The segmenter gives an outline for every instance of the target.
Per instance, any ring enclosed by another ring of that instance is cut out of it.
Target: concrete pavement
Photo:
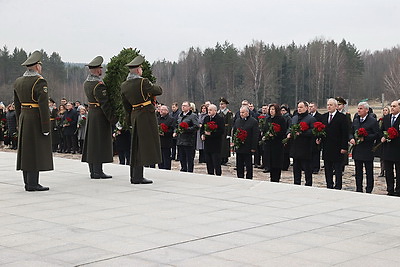
[[[130,185],[128,175],[130,167],[113,164],[105,164],[105,172],[114,175],[112,180],[93,180],[89,178],[87,165],[75,160],[55,158],[55,171],[41,173],[41,184],[50,187],[49,192],[24,192],[22,174],[15,171],[16,153],[0,152],[0,266],[242,266],[400,266],[400,198],[274,183],[152,169],[145,169],[145,176],[156,183],[149,185]]]

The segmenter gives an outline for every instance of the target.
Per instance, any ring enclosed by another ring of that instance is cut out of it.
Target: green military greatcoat
[[[218,113],[222,118],[223,116],[225,127],[224,134],[222,135],[221,150],[221,157],[224,158],[229,158],[231,155],[231,151],[230,138],[226,138],[231,135],[231,133],[233,125],[233,116],[232,112],[228,109],[226,109],[223,111],[219,110]]]
[[[163,90],[160,86],[152,84],[148,79],[136,75],[130,74],[125,82],[121,84],[121,89],[123,104],[128,116],[128,122],[132,127],[131,158],[131,167],[156,164],[161,162],[161,152],[158,125],[154,106],[151,102],[154,96],[161,95]]]
[[[48,106],[48,99],[47,83],[45,79],[36,72],[28,70],[24,75],[16,80],[14,86],[14,100],[18,125],[18,139],[17,170],[21,170],[29,172],[44,171],[53,170],[52,145],[51,134],[45,135],[43,133],[50,133],[50,114]]]
[[[111,125],[114,121],[115,116],[110,103],[105,84],[103,82],[98,76],[91,75],[90,74],[84,84],[84,90],[89,102],[89,110],[87,118],[87,127],[82,156],[82,162],[95,163],[106,163],[113,162],[112,135],[112,130]]]

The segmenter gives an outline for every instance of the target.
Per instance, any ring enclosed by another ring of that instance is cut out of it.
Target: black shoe
[[[90,175],[91,179],[108,179],[113,177],[110,175],[108,175],[104,173],[100,174],[94,173]]]
[[[312,174],[318,174],[320,172],[316,171],[313,171]]]
[[[153,183],[153,181],[145,178],[141,178],[143,179],[138,181],[134,180],[131,179],[131,184],[149,184]]]
[[[49,189],[49,187],[45,187],[39,184],[38,185],[30,187],[29,186],[25,186],[25,190],[28,191],[32,192],[33,191],[48,191]]]
[[[269,173],[271,171],[268,169],[266,169],[261,172],[265,173]]]

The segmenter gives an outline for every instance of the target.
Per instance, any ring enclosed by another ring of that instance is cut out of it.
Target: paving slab
[[[264,181],[212,176],[145,168],[145,177],[154,180],[153,185],[131,185],[129,181],[129,165],[104,164],[105,172],[113,175],[113,179],[97,180],[89,178],[87,164],[72,159],[54,158],[55,171],[40,173],[40,183],[51,188],[46,192],[24,192],[21,172],[15,171],[16,153],[0,152],[0,266],[218,266],[400,266],[400,198],[285,184],[280,184]]]

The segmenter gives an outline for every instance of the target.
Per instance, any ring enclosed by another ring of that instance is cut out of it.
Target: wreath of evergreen
[[[123,107],[121,95],[121,85],[126,79],[129,72],[129,68],[125,65],[134,59],[134,58],[140,54],[140,50],[129,48],[123,48],[118,55],[111,58],[110,63],[107,64],[107,68],[106,73],[104,78],[104,82],[107,88],[107,92],[109,96],[111,105],[116,116],[124,129],[128,128],[125,120],[126,116],[125,111]],[[157,80],[152,74],[151,67],[150,63],[146,60],[142,64],[143,73],[142,77],[147,78],[153,83]]]

